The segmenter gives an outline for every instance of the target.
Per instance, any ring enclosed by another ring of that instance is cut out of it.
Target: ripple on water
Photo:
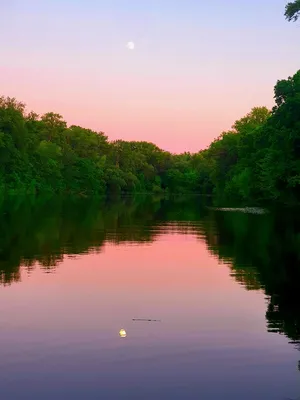
[[[252,207],[234,208],[229,208],[213,207],[209,207],[210,209],[218,211],[231,212],[238,212],[254,214],[264,214],[268,213],[268,210],[262,208],[256,207]]]

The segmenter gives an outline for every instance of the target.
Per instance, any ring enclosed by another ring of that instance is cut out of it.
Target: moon
[[[134,50],[135,46],[134,42],[130,41],[129,41],[126,46],[129,50]]]

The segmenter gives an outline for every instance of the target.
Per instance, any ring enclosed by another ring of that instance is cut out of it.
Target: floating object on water
[[[132,320],[134,321],[138,321],[153,322],[161,322],[161,320],[151,319],[134,318],[133,318]]]
[[[268,210],[261,208],[257,207],[253,207],[235,208],[228,208],[210,207],[206,207],[212,210],[230,212],[238,212],[254,214],[264,214],[268,213]]]
[[[121,329],[119,332],[119,336],[123,338],[125,338],[127,335],[126,331],[124,330],[126,329]]]

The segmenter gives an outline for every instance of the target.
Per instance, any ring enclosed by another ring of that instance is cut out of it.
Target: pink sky
[[[52,111],[62,114],[68,123],[103,131],[108,135],[109,139],[144,140],[153,142],[162,148],[174,152],[197,151],[208,146],[210,142],[255,106],[273,106],[273,88],[278,79],[284,79],[296,72],[300,64],[300,53],[295,51],[299,44],[299,36],[296,24],[287,23],[283,18],[285,0],[264,0],[259,4],[243,4],[236,0],[225,2],[182,2],[161,6],[156,2],[145,1],[142,5],[134,0],[129,6],[119,0],[115,0],[109,5],[105,2],[77,1],[71,5],[70,0],[54,1],[49,4],[28,0],[25,7],[22,2],[4,6],[4,18],[0,27],[0,33],[5,39],[1,49],[0,78],[1,95],[15,97],[28,105],[28,109],[41,113]],[[134,51],[127,50],[126,42],[132,40],[137,44]]]

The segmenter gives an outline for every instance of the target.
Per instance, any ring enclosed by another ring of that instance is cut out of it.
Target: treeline
[[[199,153],[203,166],[202,171],[208,171],[206,177],[208,186],[212,187],[212,191],[219,196],[240,199],[261,199],[300,200],[300,70],[294,76],[284,80],[278,81],[274,89],[276,105],[270,113],[265,107],[255,108],[247,115],[234,124],[231,131],[224,133],[210,145],[209,149]]]
[[[97,132],[74,125],[68,127],[61,115],[53,113],[47,113],[39,117],[35,112],[25,113],[25,105],[12,98],[0,97],[0,188],[4,191],[21,191],[33,193],[40,192],[58,192],[91,194],[153,192],[173,191],[180,192],[191,192],[199,189],[197,185],[198,176],[191,162],[192,156],[188,154],[180,155],[173,155],[160,149],[152,143],[142,142],[129,142],[118,140],[110,143],[103,132]]]
[[[264,107],[253,108],[245,117],[235,122],[230,131],[222,133],[207,149],[194,154],[187,153],[175,155],[160,149],[152,143],[121,140],[110,142],[103,132],[97,132],[74,125],[68,127],[61,115],[51,112],[40,116],[33,112],[25,113],[25,105],[12,98],[0,97],[0,192],[51,193],[113,194],[145,192],[164,193],[193,193],[212,194],[221,199],[225,198],[248,201],[271,200],[300,201],[300,69],[294,76],[277,82],[274,90],[276,106],[270,111]],[[297,21],[300,15],[300,0],[294,0],[285,5],[285,18],[289,21]]]
[[[300,70],[294,76],[277,82],[275,89],[276,106],[270,111],[264,107],[253,108],[250,113],[236,122],[230,131],[222,133],[207,149],[194,154],[187,153],[175,155],[160,149],[152,143],[118,140],[110,143],[103,132],[97,132],[74,125],[68,127],[62,116],[51,112],[40,116],[33,112],[25,113],[25,105],[12,98],[0,97],[0,192],[13,191],[31,193],[57,192],[91,194],[156,192],[213,194],[220,198],[235,198],[239,200],[260,199],[300,199]]]

